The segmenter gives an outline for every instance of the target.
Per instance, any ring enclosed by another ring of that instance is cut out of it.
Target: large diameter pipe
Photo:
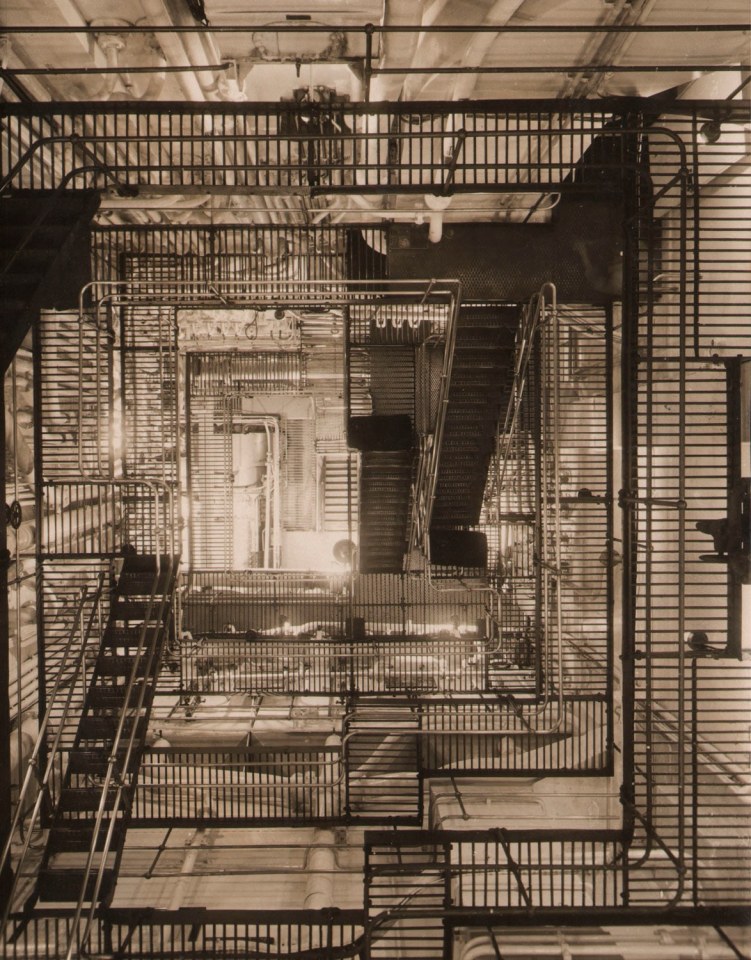
[[[306,886],[304,905],[305,909],[320,910],[334,905],[334,873],[336,866],[333,832],[329,830],[316,829],[307,860],[307,867],[309,874]]]
[[[169,65],[189,68],[193,65],[187,55],[184,47],[177,34],[165,32],[161,32],[157,35],[159,44]],[[175,27],[172,19],[167,12],[162,0],[142,0],[142,4],[150,25],[160,27]],[[197,102],[205,102],[206,98],[195,73],[189,70],[183,73],[176,74],[177,81],[180,85],[187,100]]]

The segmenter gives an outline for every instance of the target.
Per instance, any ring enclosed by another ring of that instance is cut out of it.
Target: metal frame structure
[[[731,548],[714,550],[696,523],[730,521],[740,478],[733,421],[740,388],[737,358],[751,355],[747,316],[749,295],[738,250],[748,237],[747,221],[737,219],[733,199],[749,178],[742,107],[729,102],[723,123],[728,135],[716,148],[700,143],[699,124],[717,107],[713,103],[597,103],[354,105],[338,108],[341,141],[334,149],[315,133],[309,138],[320,148],[305,157],[285,124],[292,110],[278,105],[192,107],[2,106],[8,129],[4,187],[48,187],[78,169],[84,147],[125,187],[231,192],[302,191],[309,195],[504,192],[541,196],[555,192],[620,191],[625,201],[623,308],[608,312],[603,327],[606,395],[616,398],[606,412],[608,490],[604,497],[607,606],[623,611],[619,631],[608,623],[605,686],[594,699],[609,708],[620,686],[622,715],[605,739],[620,743],[624,829],[566,837],[544,833],[397,832],[367,837],[369,897],[375,876],[399,875],[402,894],[383,901],[366,900],[366,914],[349,920],[361,929],[336,949],[390,950],[413,922],[437,925],[444,950],[454,928],[549,923],[591,923],[728,922],[742,918],[750,889],[737,834],[748,837],[748,783],[735,735],[749,723],[736,596],[747,544],[730,525]],[[341,301],[368,309],[374,297],[404,299],[398,283],[390,280],[185,278],[170,288],[152,280],[124,284],[109,273],[109,293],[95,297],[98,313],[113,307],[227,306],[227,302],[318,307]],[[386,715],[403,725],[405,741],[427,775],[447,768],[436,741],[459,729],[477,739],[530,734],[530,727],[499,730],[495,712],[486,728],[477,730],[480,699],[468,695],[465,721],[457,697],[403,696],[384,706],[380,689],[350,702],[346,743],[383,736]],[[561,613],[561,464],[554,455],[551,476],[538,457],[539,501],[549,526],[539,530],[535,557],[550,607]],[[113,913],[95,919],[92,936],[116,956],[132,955],[135,925],[172,931],[172,918],[130,914],[111,942],[105,928],[123,920]],[[587,871],[614,880],[601,897],[558,896],[557,880]],[[465,897],[464,877],[476,888],[505,877],[500,902]],[[456,287],[408,286],[408,306],[439,295],[458,297]],[[486,774],[494,764],[452,768],[452,776]],[[488,864],[472,845],[494,845]],[[533,851],[561,843],[546,861]],[[578,857],[576,844],[597,850],[589,859]],[[560,404],[548,426],[558,433]],[[314,921],[286,914],[283,923]],[[414,847],[413,871],[403,856]],[[98,340],[108,323],[91,327]],[[555,364],[553,394],[561,389]],[[536,385],[546,373],[535,364]],[[554,692],[566,703],[562,682]],[[92,447],[103,450],[99,432]]]

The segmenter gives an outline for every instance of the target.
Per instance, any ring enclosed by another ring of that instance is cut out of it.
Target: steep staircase
[[[112,593],[110,615],[104,631],[59,797],[52,818],[35,894],[40,902],[70,903],[103,901],[112,895],[131,810],[163,648],[172,626],[172,602],[178,560],[170,556],[127,555]]]
[[[411,709],[390,704],[365,703],[359,706],[346,725],[346,756],[348,771],[348,787],[347,800],[349,812],[361,820],[377,823],[408,823],[419,824],[421,820],[421,795],[422,785],[418,771],[420,746],[414,733],[419,729],[418,718]]]
[[[99,192],[92,190],[67,190],[63,191],[30,190],[13,192],[0,197],[0,311],[4,319],[0,330],[0,363],[3,371],[7,368],[33,321],[41,309],[77,309],[80,289],[91,280],[89,235],[91,222],[99,206]]]
[[[400,573],[403,568],[403,560],[407,547],[408,523],[410,503],[410,493],[413,471],[413,455],[411,450],[392,451],[368,451],[362,453],[360,480],[360,529],[359,568],[361,573]]]
[[[447,408],[431,523],[431,538],[449,540],[452,531],[469,529],[478,523],[487,476],[500,417],[507,403],[513,369],[514,337],[517,320],[516,307],[466,305],[459,312]],[[453,564],[464,566],[460,546]]]
[[[391,449],[387,449],[386,436],[381,436],[379,449],[365,450],[362,455],[360,479],[360,573],[401,573],[407,547],[411,484],[413,479],[414,451],[399,442]],[[415,409],[415,359],[413,346],[397,346],[371,345],[368,354],[373,415],[384,417],[408,417],[413,424]]]
[[[440,915],[450,901],[450,844],[438,842],[428,843],[417,833],[407,831],[397,833],[366,833],[365,902],[368,919],[367,935],[369,950],[367,956],[373,960],[399,957],[411,960],[437,960],[449,956],[450,943]]]

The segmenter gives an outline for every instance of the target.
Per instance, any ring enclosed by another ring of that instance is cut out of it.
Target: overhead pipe
[[[463,62],[470,64],[482,64],[492,46],[506,25],[516,18],[531,19],[536,18],[540,13],[557,6],[557,0],[496,0],[486,16],[483,26],[488,27],[497,24],[499,28],[498,32],[490,32],[486,31],[473,35],[463,55]],[[443,213],[451,205],[451,197],[438,196],[427,194],[424,199],[426,205],[431,212],[429,216],[429,240],[433,243],[439,242],[442,235]],[[458,74],[449,99],[453,101],[470,100],[480,76],[476,73]],[[451,133],[451,128],[455,126],[452,115],[447,118],[448,135],[444,142],[444,158],[455,160],[461,145]],[[419,88],[418,95],[422,93],[432,78],[428,77]]]
[[[95,36],[97,44],[104,53],[106,67],[114,71],[119,67],[119,60],[120,54],[125,47],[125,41],[116,33],[104,32]],[[102,86],[98,93],[92,94],[91,99],[102,100],[106,101],[111,99],[115,90],[121,74],[114,72],[105,75]]]
[[[716,943],[695,942],[690,944],[667,944],[655,942],[632,943],[616,940],[608,944],[580,944],[572,942],[555,943],[519,943],[516,939],[512,942],[504,942],[503,936],[507,931],[501,930],[498,941],[492,932],[470,940],[463,948],[460,954],[460,960],[494,960],[508,951],[515,957],[543,957],[552,960],[570,960],[574,957],[591,957],[597,960],[653,960],[658,956],[663,960],[717,960]],[[503,954],[499,953],[499,948],[503,948]],[[727,957],[734,956],[728,951]]]
[[[184,35],[161,31],[155,35],[169,65],[191,68],[193,66],[180,39]],[[166,9],[162,0],[141,0],[146,14],[148,25],[163,28],[174,28],[174,24]],[[188,69],[185,73],[176,74],[179,83],[187,100],[195,102],[206,102],[204,92],[197,78],[197,74]]]

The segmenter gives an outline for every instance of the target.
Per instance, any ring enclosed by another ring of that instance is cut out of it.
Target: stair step
[[[79,724],[78,733],[79,740],[88,741],[94,740],[112,743],[118,727],[119,720],[118,716],[108,717],[97,717],[83,716]],[[147,729],[147,719],[140,716],[137,720],[126,718],[123,728],[123,736],[128,738],[136,723],[136,740],[142,739]]]
[[[160,612],[162,604],[159,594],[151,604],[147,600],[121,599],[114,600],[111,606],[111,615],[113,619],[123,621],[148,619],[149,622],[158,622],[164,615],[166,608]]]
[[[95,819],[81,820],[55,824],[50,830],[47,842],[47,853],[56,854],[68,852],[85,852],[90,850],[93,839],[95,826]],[[114,851],[118,849],[125,835],[124,821],[117,821],[113,829],[113,834],[109,850]],[[103,851],[110,824],[109,818],[103,818],[97,839],[96,850]]]
[[[105,776],[109,763],[110,751],[105,749],[91,750],[76,748],[70,753],[68,770],[73,774],[89,774],[97,776]],[[121,761],[124,757],[124,750],[119,750],[118,755]]]
[[[95,686],[90,689],[87,696],[86,707],[94,709],[121,711],[125,704],[125,687]],[[139,694],[138,689],[134,687],[129,702],[132,707],[136,705]],[[144,698],[143,705],[148,705],[150,696],[151,688],[147,688]]]
[[[133,669],[133,665],[137,660],[136,671],[136,676],[142,677],[146,674],[147,660],[145,656],[138,658],[132,656],[100,653],[96,663],[96,671],[99,676],[106,677],[129,677]]]
[[[48,867],[40,873],[37,886],[37,891],[40,901],[77,903],[83,889],[85,872],[83,868],[63,868]],[[113,869],[109,868],[104,871],[99,893],[99,899],[106,899],[114,886],[115,878],[115,873]],[[88,879],[84,893],[84,902],[91,902],[96,886],[96,873],[92,871]]]
[[[121,575],[116,587],[117,594],[122,597],[143,596],[149,597],[154,593],[156,597],[167,592],[170,587],[171,573],[169,569],[161,569],[158,578],[155,571],[124,571]]]
[[[59,812],[94,812],[98,810],[102,794],[101,790],[98,786],[84,787],[73,787],[65,786],[61,792],[58,807]],[[106,808],[111,807],[114,802],[117,787],[109,787]]]
[[[148,572],[155,573],[157,561],[156,555],[150,554],[126,554],[123,558],[123,565],[121,573]],[[160,561],[162,572],[176,568],[176,560],[171,555],[160,555]]]
[[[120,648],[137,648],[141,635],[141,626],[127,627],[115,627],[108,624],[102,642],[103,648],[115,649]],[[149,626],[145,632],[144,646],[148,647],[154,640],[162,626]]]

